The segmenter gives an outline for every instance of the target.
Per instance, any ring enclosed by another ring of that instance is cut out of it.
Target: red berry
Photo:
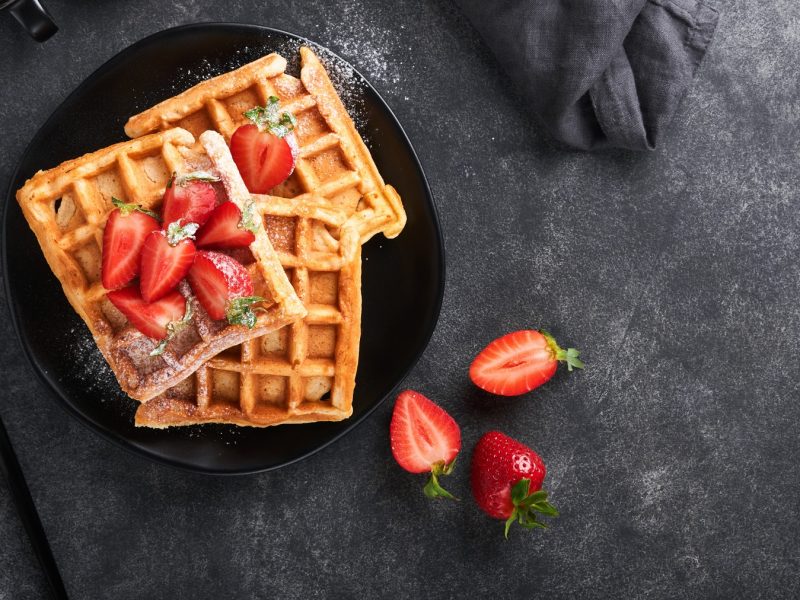
[[[230,142],[230,150],[233,158],[248,189],[252,193],[266,193],[289,177],[294,169],[295,159],[290,145],[285,138],[279,137],[267,131],[262,131],[254,124],[242,125],[234,132]]]
[[[125,288],[107,293],[107,297],[112,303],[129,321],[135,328],[148,337],[159,340],[164,338],[168,335],[167,325],[172,322],[181,320],[184,316],[186,309],[186,300],[178,291],[170,292],[154,303],[148,303],[144,301],[136,285],[132,285]]]
[[[558,512],[547,500],[547,493],[541,489],[546,472],[545,463],[532,449],[500,432],[491,431],[480,439],[474,450],[471,468],[471,486],[474,498],[481,509],[493,518],[506,520],[505,534],[507,538],[510,525],[517,521],[526,528],[547,527],[537,519],[537,513],[549,516],[558,516]]]
[[[573,348],[565,350],[560,348],[553,337],[543,331],[523,330],[505,335],[493,341],[477,355],[470,367],[469,374],[474,384],[490,393],[507,396],[519,395],[532,390],[546,382],[554,375],[558,362],[566,362],[569,370],[585,367],[583,363],[578,357],[580,352]]]
[[[101,277],[104,288],[111,290],[127,285],[139,272],[140,264],[140,252],[148,234],[159,229],[159,224],[157,220],[135,208],[122,209],[118,208],[111,212],[104,229],[103,238]],[[133,205],[122,205],[129,207]]]
[[[176,287],[181,280],[185,277],[192,265],[196,252],[194,242],[180,234],[176,236],[160,231],[155,231],[148,236],[142,248],[140,285],[142,296],[146,302],[154,302]]]
[[[179,186],[174,176],[164,194],[162,210],[162,222],[165,229],[173,222],[180,221],[184,224],[192,222],[201,225],[208,219],[216,204],[217,196],[215,189],[210,183],[201,181],[193,181]]]
[[[247,269],[231,257],[217,252],[205,251],[198,251],[194,263],[187,276],[192,289],[199,302],[213,319],[225,319],[228,315],[228,308],[234,299],[252,296],[253,292],[252,280]]]
[[[454,461],[461,447],[461,436],[459,426],[446,411],[418,392],[407,390],[399,394],[395,404],[390,426],[391,451],[395,459],[402,468],[412,473],[431,472],[431,477],[425,488],[425,493],[430,497],[454,497],[438,485],[438,476],[452,471]]]
[[[198,232],[196,238],[196,246],[203,248],[232,248],[247,247],[256,239],[253,232],[240,226],[242,219],[242,213],[235,203],[228,201],[219,205],[211,214],[208,220]]]

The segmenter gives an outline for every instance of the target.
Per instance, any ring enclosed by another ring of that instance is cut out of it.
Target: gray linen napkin
[[[676,111],[712,38],[719,14],[701,0],[486,0],[455,0],[486,41],[508,73],[520,87],[543,126],[556,141],[568,147],[585,150],[617,147],[635,150],[653,149]]]

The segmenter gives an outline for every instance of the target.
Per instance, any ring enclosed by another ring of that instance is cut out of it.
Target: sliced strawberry
[[[194,264],[187,276],[192,289],[199,302],[213,319],[227,319],[229,323],[245,325],[252,328],[255,324],[255,316],[249,306],[264,299],[253,296],[253,286],[249,271],[234,259],[221,253],[201,250],[197,252]]]
[[[166,229],[171,223],[181,220],[183,224],[193,222],[201,225],[207,221],[216,204],[217,192],[210,182],[191,179],[191,175],[183,178],[173,176],[165,192],[162,209],[162,223]]]
[[[584,364],[579,358],[578,350],[571,348],[564,350],[560,348],[553,337],[543,331],[529,330],[522,330],[505,335],[495,340],[480,352],[471,365],[469,371],[470,377],[477,386],[491,393],[506,396],[520,395],[532,390],[546,382],[552,377],[556,370],[558,362],[566,362],[570,372],[575,368],[583,368]]]
[[[186,309],[186,300],[178,291],[168,293],[155,303],[148,303],[143,299],[136,285],[131,285],[125,288],[108,292],[107,297],[112,303],[130,322],[135,328],[148,337],[158,340],[165,338],[168,334],[168,325],[173,322],[179,322],[184,316]]]
[[[287,179],[294,169],[295,162],[291,146],[286,139],[265,131],[260,131],[256,124],[242,125],[235,131],[231,139],[230,148],[232,156],[249,191],[253,193],[266,193],[274,187]]]
[[[399,394],[395,404],[390,426],[391,451],[395,459],[402,468],[412,473],[430,472],[431,476],[424,489],[426,496],[453,498],[453,496],[439,485],[437,476],[451,473],[454,465],[454,461],[461,447],[461,436],[459,426],[446,411],[420,393],[410,390],[406,390]]]
[[[167,232],[157,231],[149,234],[142,248],[140,285],[142,296],[147,302],[154,302],[176,287],[186,275],[193,263],[196,251],[194,242],[190,238],[197,229],[196,225],[192,223],[182,227],[176,223],[172,223]]]
[[[114,204],[118,207],[110,213],[104,229],[103,238],[101,276],[103,286],[107,289],[116,289],[129,283],[139,272],[141,248],[148,234],[160,228],[158,221],[135,205],[126,204],[114,199]]]
[[[242,222],[242,213],[235,203],[229,201],[221,204],[214,210],[206,223],[198,232],[196,238],[196,246],[203,248],[230,248],[247,247],[256,239],[253,232],[246,228],[247,224]]]

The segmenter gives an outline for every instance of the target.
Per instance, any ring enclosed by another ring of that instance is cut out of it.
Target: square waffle
[[[360,231],[357,218],[348,217],[344,211],[333,209],[322,199],[289,200],[277,197],[261,196],[256,201],[264,226],[282,264],[307,310],[307,316],[286,327],[233,347],[210,360],[187,379],[158,397],[138,407],[135,420],[137,426],[158,428],[206,423],[223,423],[260,427],[280,424],[343,420],[352,414],[352,402],[359,351],[361,312],[361,280]]]
[[[323,197],[333,207],[361,215],[358,224],[362,243],[381,231],[388,239],[397,236],[405,225],[406,217],[400,197],[392,186],[385,184],[365,144],[355,127],[320,60],[308,47],[300,48],[301,70],[299,79],[285,73],[286,60],[277,54],[270,54],[238,69],[205,81],[130,118],[125,127],[126,134],[134,138],[149,133],[179,126],[197,135],[206,130],[216,130],[228,141],[239,126],[248,122],[243,113],[253,107],[265,105],[270,95],[279,98],[282,109],[291,112],[298,119],[294,130],[300,149],[294,173],[287,181],[273,189],[271,194],[288,198]]]
[[[149,356],[157,342],[136,330],[108,300],[100,279],[103,232],[108,216],[114,208],[111,197],[157,210],[171,174],[202,169],[216,171],[234,164],[223,140],[212,132],[198,144],[192,134],[179,127],[112,146],[64,163],[50,170],[36,173],[17,193],[17,199],[50,267],[61,283],[67,299],[86,324],[124,391],[137,400],[146,401],[186,378],[210,358],[229,347],[281,327],[303,316],[306,312],[280,265],[265,232],[261,230],[251,248],[259,260],[250,266],[251,273],[261,279],[266,311],[260,312],[256,326],[252,329],[211,319],[192,295],[188,284],[182,283],[179,290],[195,310],[191,324],[170,341],[162,356]],[[237,178],[240,188],[245,187],[236,170],[235,177],[219,173],[230,198],[235,201]]]

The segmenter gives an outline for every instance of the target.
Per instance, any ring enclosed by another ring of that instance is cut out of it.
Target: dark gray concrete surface
[[[47,397],[24,360],[5,311],[0,321],[2,412],[73,598],[469,598],[756,598],[800,596],[799,351],[800,231],[800,5],[794,0],[715,0],[722,16],[712,48],[662,147],[650,154],[579,154],[551,150],[469,23],[448,2],[296,2],[47,1],[62,30],[44,46],[29,41],[7,14],[0,16],[0,182],[7,182],[28,141],[53,108],[90,72],[133,41],[170,26],[203,20],[249,21],[303,34],[339,52],[367,75],[396,112],[420,155],[441,212],[448,254],[447,289],[439,325],[424,357],[405,383],[442,403],[462,425],[465,452],[448,488],[465,498],[460,504],[429,502],[421,493],[422,479],[404,473],[392,462],[387,435],[391,401],[347,437],[300,464],[272,474],[224,479],[181,473],[128,454],[81,427]],[[563,514],[549,531],[502,539],[501,526],[480,514],[468,495],[468,458],[479,435],[495,427],[527,442],[541,453],[550,468],[546,483]],[[507,330],[546,326],[564,343],[582,348],[588,367],[520,399],[492,400],[469,385],[466,366],[484,343]],[[0,482],[0,599],[41,598],[45,588],[4,484]]]

